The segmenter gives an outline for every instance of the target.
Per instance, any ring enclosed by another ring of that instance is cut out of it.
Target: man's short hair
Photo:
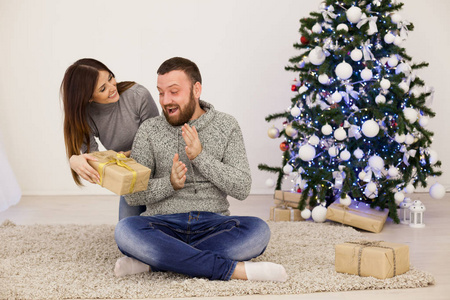
[[[195,63],[185,58],[179,57],[174,57],[167,60],[161,64],[157,71],[157,75],[163,75],[172,71],[176,70],[180,70],[184,72],[188,77],[191,81],[193,86],[197,82],[203,83],[199,69]]]

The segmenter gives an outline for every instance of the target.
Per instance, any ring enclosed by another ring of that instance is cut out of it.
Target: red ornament
[[[281,143],[280,146],[280,150],[283,151],[283,152],[288,150],[289,148],[289,146],[287,142],[285,141]]]
[[[294,92],[298,90],[297,84],[296,86],[294,83],[291,87],[291,91],[293,91]]]
[[[297,190],[297,193],[301,193],[302,191],[299,187]]]
[[[309,41],[306,37],[302,36],[300,40],[302,44],[306,45],[309,44]]]

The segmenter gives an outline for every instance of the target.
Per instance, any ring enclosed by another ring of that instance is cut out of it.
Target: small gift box
[[[301,197],[302,194],[300,193],[295,192],[287,191],[276,190],[274,196],[274,201],[275,205],[280,206],[282,205],[294,208],[298,208]]]
[[[100,180],[99,184],[118,195],[128,194],[142,191],[147,189],[149,179],[151,171],[150,169],[136,162],[134,159],[128,158],[124,155],[111,150],[104,151],[89,153],[99,159],[96,161],[88,160],[88,163],[100,173]]]
[[[382,229],[386,221],[388,215],[388,211],[386,208],[385,210],[373,209],[365,205],[360,205],[357,209],[355,203],[352,203],[349,207],[339,204],[337,200],[329,206],[327,210],[326,218],[329,220],[335,221],[343,224],[358,228],[375,233],[379,233]]]
[[[335,268],[336,272],[358,275],[365,277],[371,276],[380,279],[388,278],[405,273],[409,270],[410,263],[409,260],[409,246],[402,244],[377,241],[354,241],[336,245],[335,248]]]
[[[303,221],[300,210],[292,208],[293,207],[284,207],[281,206],[277,207],[271,207],[270,214],[270,220],[273,221]]]

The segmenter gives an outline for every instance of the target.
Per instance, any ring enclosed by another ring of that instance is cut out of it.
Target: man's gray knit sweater
[[[142,215],[150,215],[184,213],[192,211],[206,211],[229,215],[229,203],[227,199],[227,195],[243,201],[248,195],[251,187],[251,174],[240,127],[235,118],[227,114],[216,111],[212,105],[200,100],[200,105],[206,112],[197,119],[189,122],[190,127],[194,126],[197,130],[202,147],[202,152],[194,159],[190,161],[185,152],[186,145],[181,133],[181,127],[174,127],[167,122],[164,116],[160,116],[146,120],[140,127],[137,133],[133,144],[131,157],[141,164],[151,169],[151,175],[148,190],[124,196],[129,205],[146,205],[147,209]],[[174,191],[170,181],[170,176],[175,152],[180,155],[180,159],[188,169],[184,188]]]

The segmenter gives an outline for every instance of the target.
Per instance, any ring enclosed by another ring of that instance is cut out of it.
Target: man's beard
[[[178,105],[179,115],[178,117],[173,117],[169,116],[166,109],[162,109],[165,117],[169,124],[173,126],[179,126],[183,125],[189,121],[192,117],[195,111],[196,105],[195,98],[193,92],[191,88],[190,98],[188,103],[183,109],[179,106]]]

